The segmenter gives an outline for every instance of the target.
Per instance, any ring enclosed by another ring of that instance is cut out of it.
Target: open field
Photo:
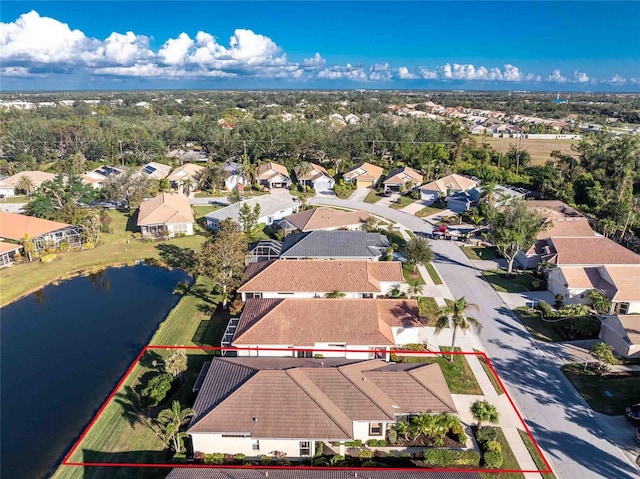
[[[524,138],[521,144],[523,149],[527,150],[531,156],[533,165],[542,164],[550,159],[551,151],[558,150],[562,153],[577,157],[577,154],[571,150],[571,144],[577,144],[578,140],[553,140],[531,139]],[[478,138],[479,142],[485,141],[497,152],[501,151],[504,155],[508,151],[511,144],[515,145],[516,139],[512,138],[496,138],[490,137],[488,138]]]

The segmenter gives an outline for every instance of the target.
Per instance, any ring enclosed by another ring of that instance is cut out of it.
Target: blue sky
[[[402,89],[443,88],[531,90],[640,91],[640,2],[534,2],[516,1],[484,2],[365,2],[311,1],[261,2],[88,1],[62,2],[3,1],[0,16],[0,69],[2,90],[63,89],[183,88],[375,88]]]

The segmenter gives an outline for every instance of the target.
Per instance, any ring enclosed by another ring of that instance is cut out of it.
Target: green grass
[[[43,263],[39,261],[25,262],[0,270],[0,306],[6,305],[51,283],[62,280],[84,273],[94,272],[113,265],[121,265],[132,264],[138,260],[152,258],[162,261],[160,245],[171,245],[188,250],[197,249],[204,240],[206,235],[199,226],[196,226],[196,235],[187,237],[176,238],[163,242],[134,241],[133,232],[127,230],[128,214],[116,211],[107,212],[112,218],[111,227],[114,233],[101,235],[101,239],[103,243],[94,249],[82,251],[62,252],[56,253],[57,257],[52,263]],[[135,217],[129,222],[134,223]]]
[[[432,263],[427,263],[425,267],[431,279],[434,283],[435,285],[439,285],[443,284],[443,283],[440,277]]]
[[[195,214],[196,221],[203,217],[207,214],[222,208],[222,206],[220,205],[193,205],[192,208]]]
[[[536,466],[540,470],[546,470],[547,467],[543,460],[538,451],[535,447],[533,442],[529,436],[526,432],[522,430],[518,430],[518,431],[525,446],[529,452]],[[551,473],[541,473],[542,479],[556,479],[555,474]]]
[[[437,318],[438,312],[440,308],[433,297],[418,297],[417,299],[419,311],[419,315],[424,317],[429,318],[429,325],[433,325]]]
[[[461,249],[470,260],[493,260],[500,259],[501,257],[496,248],[484,247],[466,246],[461,247]]]
[[[553,324],[542,320],[540,312],[526,307],[519,307],[513,310],[513,311],[525,327],[534,338],[540,341],[547,342],[558,342],[563,341],[562,336],[558,333]]]
[[[411,198],[407,196],[400,196],[397,202],[394,202],[390,203],[389,207],[393,209],[402,209],[418,200],[416,200]]]
[[[379,232],[387,237],[392,245],[396,251],[402,251],[406,244],[406,241],[400,232],[396,230],[384,229],[380,229]]]
[[[21,195],[16,195],[18,196],[14,196],[3,198],[5,199],[0,200],[0,204],[6,203],[10,204],[25,203],[29,202],[29,198],[27,196]]]
[[[543,282],[534,278],[530,273],[517,273],[513,272],[509,278],[506,277],[506,271],[502,270],[498,270],[496,271],[483,271],[482,274],[495,290],[500,292],[517,293],[526,291],[537,290],[533,287],[536,282],[542,284]]]
[[[363,201],[366,203],[372,204],[376,203],[381,200],[385,196],[376,192],[376,190],[371,189]]]
[[[504,394],[504,392],[498,381],[495,374],[490,367],[486,360],[484,356],[478,353],[478,359],[490,381],[494,389],[498,395]],[[474,350],[475,353],[480,351]]]
[[[609,374],[602,377],[590,370],[584,371],[584,363],[574,363],[565,365],[561,368],[563,372],[576,389],[595,411],[609,415],[623,415],[625,407],[638,401],[638,391],[640,391],[640,373],[624,373]],[[605,390],[610,393],[611,397],[606,395]]]
[[[482,391],[464,355],[453,355],[453,362],[449,362],[449,355],[442,357],[436,357],[432,355],[408,356],[402,358],[403,362],[408,363],[430,364],[437,363],[439,364],[448,386],[452,394],[461,394],[482,395]],[[447,347],[440,347],[441,351],[447,352],[451,349]],[[455,351],[460,351],[460,348],[455,348]]]
[[[197,198],[216,198],[225,197],[227,196],[229,192],[222,190],[217,190],[216,192],[204,191],[199,191],[195,193],[194,192],[194,197]]]
[[[510,446],[503,433],[501,428],[495,428],[497,431],[497,441],[501,443],[504,462],[501,468],[503,470],[521,470],[516,458]],[[524,479],[524,475],[521,473],[493,473],[483,472],[479,474],[485,479]]]
[[[426,206],[420,210],[415,213],[416,216],[421,217],[426,217],[434,215],[442,212],[443,208],[434,207],[433,205],[429,205],[431,206]]]
[[[356,188],[355,185],[348,183],[339,184],[337,183],[334,187],[334,192],[338,198],[343,199],[348,199],[352,195]]]
[[[402,265],[403,275],[406,282],[415,281],[419,284],[422,285],[426,284],[424,280],[418,269],[414,270],[414,266],[407,263],[403,263]]]

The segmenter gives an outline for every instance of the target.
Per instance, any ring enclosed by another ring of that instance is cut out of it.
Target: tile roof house
[[[90,185],[94,188],[97,189],[101,188],[108,177],[114,175],[116,176],[121,174],[126,170],[122,169],[124,168],[112,166],[104,165],[94,170],[81,175],[82,182],[85,184]]]
[[[335,291],[341,292],[348,298],[373,298],[386,295],[394,289],[399,289],[404,282],[401,262],[387,261],[337,260],[333,261],[317,260],[300,260],[294,261],[276,260],[266,264],[250,263],[245,273],[248,278],[237,290],[242,296],[243,302],[248,298],[318,298]],[[257,267],[259,272],[253,272]]]
[[[9,213],[0,211],[0,238],[19,242],[23,240],[27,234],[30,238],[36,252],[52,247],[59,247],[64,243],[68,244],[70,248],[76,248],[81,246],[81,241],[80,234],[76,226],[20,214]]]
[[[231,219],[239,224],[240,222],[240,210],[246,203],[252,210],[256,205],[260,205],[260,215],[256,222],[270,225],[295,212],[299,207],[299,203],[296,198],[286,194],[279,194],[277,195],[266,195],[250,198],[230,205],[214,211],[205,215],[207,228],[215,230],[220,229],[220,223],[226,219]]]
[[[191,437],[194,451],[206,453],[220,452],[231,454],[241,453],[252,458],[279,450],[291,458],[313,456],[317,442],[323,442],[377,439],[385,437],[387,427],[406,416],[428,412],[439,413],[456,413],[456,408],[439,365],[388,364],[381,360],[351,361],[343,359],[259,358],[213,358],[194,404],[195,414],[186,431]]]
[[[365,259],[377,262],[390,245],[387,237],[379,233],[371,233],[363,231],[323,231],[319,230],[302,233],[291,234],[283,240],[280,259]]]
[[[545,259],[551,263],[558,266],[571,265],[596,266],[601,265],[627,265],[640,264],[640,255],[639,255],[611,240],[601,236],[593,237],[552,237],[548,239],[546,243],[549,248],[549,255],[545,254]]]
[[[295,348],[297,357],[312,357],[316,352],[326,357],[345,357],[351,359],[388,358],[388,351],[402,344],[408,344],[407,337],[418,337],[423,330],[423,325],[419,319],[417,300],[401,299],[344,299],[263,298],[259,299],[248,299],[239,320],[231,322],[231,330],[226,331],[223,346],[229,345],[239,348],[255,348],[238,350],[237,356],[290,356]],[[269,350],[264,348],[279,348],[282,350]]]
[[[215,468],[185,467],[173,469],[165,479],[263,479],[267,478],[274,479],[356,479],[360,477],[364,479],[483,479],[478,472],[465,472],[435,471],[423,468],[407,469],[367,469],[364,477],[362,469],[346,470],[342,468],[323,469],[306,467],[302,468],[276,468],[272,469],[266,468],[255,469],[245,468]]]
[[[413,188],[419,186],[423,180],[423,176],[411,167],[404,167],[392,171],[383,182],[385,191],[400,191],[407,188],[410,183],[412,189]]]
[[[244,174],[242,169],[242,165],[236,162],[228,161],[224,164],[223,168],[225,172],[224,187],[227,191],[232,191],[238,189],[239,185],[243,187],[247,185],[247,181]]]
[[[343,175],[344,182],[353,183],[358,187],[370,187],[374,186],[382,175],[384,168],[365,162],[350,170]]]
[[[447,197],[456,193],[464,192],[475,188],[479,182],[475,180],[456,174],[452,174],[426,184],[419,188],[422,200],[432,203],[441,197]]]
[[[347,230],[361,229],[363,225],[369,218],[369,213],[364,211],[346,211],[325,207],[319,207],[305,210],[283,218],[278,225],[288,233],[294,231],[304,232],[318,230],[322,230],[349,229]]]
[[[14,263],[14,258],[15,254],[19,252],[22,248],[22,246],[18,244],[9,243],[0,241],[0,267],[8,266]]]
[[[301,184],[305,184],[319,192],[332,190],[335,184],[334,178],[329,174],[325,168],[314,163],[309,163],[310,167],[310,171],[304,174],[301,171],[299,166],[294,168],[297,180]]]
[[[273,162],[268,162],[258,167],[257,172],[257,181],[262,185],[269,189],[276,188],[288,188],[291,184],[291,179],[286,167],[280,164]]]
[[[167,165],[155,162],[149,162],[141,167],[139,171],[144,175],[152,179],[158,180],[166,178],[171,172],[171,167]]]
[[[628,315],[614,315],[603,318],[599,338],[603,341],[611,345],[617,354],[626,358],[640,359],[640,314],[632,314]]]
[[[193,225],[195,221],[192,210],[187,197],[179,193],[162,193],[140,204],[137,225],[141,228],[142,238],[157,239],[173,237],[177,235],[185,235],[189,236],[194,234]]]
[[[167,180],[169,181],[172,188],[178,190],[178,192],[184,192],[184,186],[187,182],[190,190],[196,189],[199,183],[200,175],[205,167],[191,163],[186,163],[175,169],[167,176]]]
[[[0,180],[0,195],[7,197],[15,196],[16,194],[15,189],[23,177],[27,177],[32,181],[34,192],[43,182],[54,180],[57,175],[40,171],[24,171]]]

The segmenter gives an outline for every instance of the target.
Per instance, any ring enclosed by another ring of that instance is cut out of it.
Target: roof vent
[[[258,418],[256,417],[254,417],[252,418],[253,422],[258,422]]]

